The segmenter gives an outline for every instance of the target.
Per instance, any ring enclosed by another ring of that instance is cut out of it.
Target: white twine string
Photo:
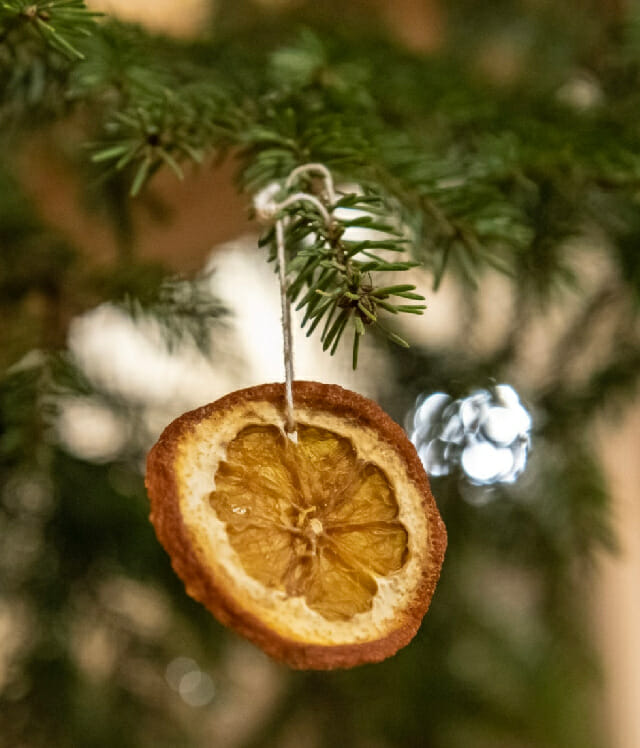
[[[314,196],[303,192],[296,192],[289,196],[282,202],[278,204],[278,214],[294,203],[299,202],[307,202],[312,204],[321,215],[326,224],[330,226],[331,220],[331,216],[320,200]],[[278,222],[283,221],[280,218]]]
[[[285,187],[289,189],[300,174],[318,173],[322,176],[329,204],[333,206],[336,202],[336,198],[332,174],[322,163],[310,163],[296,168],[290,173],[285,183]]]
[[[286,414],[286,431],[292,435],[296,430],[292,386],[294,377],[293,354],[293,339],[291,319],[291,309],[287,296],[286,263],[283,220],[277,220],[275,225],[279,282],[281,303],[281,315],[283,334],[283,347],[285,374]]]
[[[331,226],[333,217],[322,202],[315,196],[305,192],[294,192],[279,203],[274,200],[275,194],[281,190],[278,185],[271,184],[255,197],[254,202],[258,216],[266,220],[275,220],[276,244],[281,305],[281,318],[283,334],[283,349],[285,377],[286,424],[285,429],[291,439],[297,441],[296,425],[294,412],[293,389],[294,372],[293,357],[293,336],[290,305],[287,294],[288,286],[286,274],[285,217],[281,215],[286,208],[297,202],[311,203],[321,216],[327,227]],[[299,166],[290,173],[285,183],[285,188],[290,189],[301,174],[319,173],[323,180],[327,199],[330,205],[335,204],[336,199],[332,175],[324,165],[317,163]]]

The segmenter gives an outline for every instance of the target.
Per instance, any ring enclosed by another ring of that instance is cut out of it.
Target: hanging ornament
[[[449,474],[458,466],[470,484],[479,486],[515,482],[525,469],[530,445],[531,416],[521,403],[517,392],[510,385],[500,384],[490,390],[480,389],[465,398],[455,400],[443,393],[435,393],[420,402],[414,412],[411,439],[428,474],[435,477]]]
[[[260,195],[256,209],[275,223],[284,343],[285,384],[267,384],[234,392],[211,404],[182,415],[167,427],[148,456],[146,482],[151,504],[151,521],[189,595],[204,604],[221,622],[247,637],[270,655],[294,667],[328,669],[381,661],[412,640],[430,603],[438,579],[446,545],[446,533],[416,451],[401,428],[372,401],[335,385],[293,380],[293,358],[286,278],[282,210],[298,199],[313,203],[325,221],[332,221],[329,209],[315,196],[296,192],[275,204],[280,188]],[[310,165],[292,173],[285,191],[302,171],[318,173],[324,178],[329,207],[335,202],[330,175],[322,165]]]

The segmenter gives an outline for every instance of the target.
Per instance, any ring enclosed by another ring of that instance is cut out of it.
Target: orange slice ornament
[[[273,657],[295,668],[330,669],[381,661],[412,640],[428,608],[438,579],[446,546],[446,532],[417,453],[401,428],[374,402],[335,385],[300,381],[292,383],[296,417],[296,434],[286,434],[284,384],[267,384],[234,392],[213,403],[180,416],[168,426],[148,455],[146,484],[151,504],[151,521],[189,595],[205,605],[219,621],[255,643]]]

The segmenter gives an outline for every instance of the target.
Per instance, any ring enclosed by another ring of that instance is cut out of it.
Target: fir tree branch
[[[151,316],[158,322],[169,350],[173,350],[184,341],[185,336],[189,336],[202,352],[207,356],[211,351],[211,324],[226,314],[226,310],[217,299],[212,296],[207,276],[201,276],[191,281],[178,278],[166,279],[155,292],[144,299],[128,297],[123,303],[123,307],[134,319]]]
[[[94,19],[103,14],[90,11],[82,0],[4,0],[0,4],[0,44],[5,42],[12,33],[23,31],[40,37],[45,44],[71,60],[81,60],[85,57],[76,44],[78,37],[91,35],[94,25]]]
[[[290,279],[289,294],[297,309],[304,310],[302,325],[310,336],[319,327],[323,350],[334,354],[345,331],[350,328],[353,333],[352,355],[353,367],[357,367],[360,341],[367,328],[376,327],[397,345],[408,346],[407,342],[381,324],[379,317],[382,312],[394,315],[401,313],[421,314],[427,306],[420,303],[424,299],[411,284],[385,285],[389,273],[406,271],[418,264],[406,259],[407,238],[394,224],[394,214],[382,198],[372,192],[364,194],[344,193],[331,205],[325,192],[318,193],[330,214],[329,223],[320,215],[314,205],[304,201],[296,201],[286,209],[287,220],[285,238],[289,256],[287,270]],[[270,229],[260,241],[261,245],[270,245],[270,260],[276,260],[274,232]],[[364,232],[367,238],[356,239],[353,233]],[[398,259],[390,257],[397,253]]]
[[[232,152],[238,156],[240,185],[249,193],[285,176],[300,163],[319,161],[328,165],[347,182],[376,186],[379,195],[392,196],[386,214],[387,224],[407,226],[407,250],[432,270],[436,288],[445,273],[454,272],[471,285],[488,266],[526,278],[541,294],[558,280],[570,281],[563,258],[562,240],[578,229],[588,212],[588,201],[580,198],[593,189],[625,192],[638,182],[638,135],[632,127],[618,128],[617,107],[585,117],[520,90],[491,97],[448,62],[424,63],[374,39],[350,40],[349,45],[337,44],[332,35],[306,32],[284,44],[281,37],[257,50],[238,44],[199,46],[159,39],[122,25],[105,24],[75,45],[90,19],[81,2],[53,2],[34,5],[52,16],[48,22],[87,58],[74,66],[67,82],[67,100],[87,105],[94,131],[91,159],[109,171],[123,172],[135,196],[160,168],[169,168],[181,179],[185,162],[200,163],[206,154]],[[391,245],[358,246],[344,271],[339,257],[322,255],[335,239],[325,235],[309,215],[299,216],[288,226],[293,244],[314,231],[326,249],[301,247],[298,256],[317,291],[308,299],[306,280],[293,279],[296,298],[305,302],[309,330],[331,321],[322,337],[329,350],[347,327],[354,330],[354,359],[362,332],[380,311],[413,313],[375,295],[367,286],[369,274],[392,269],[387,259],[382,265],[379,251],[392,250],[400,238],[392,236]],[[8,0],[2,5],[4,28],[19,19],[27,3]],[[616,132],[616,141],[599,137],[605,128]],[[392,69],[393,85],[382,86],[378,83]],[[45,78],[53,61],[43,62]],[[448,100],[455,89],[455,106]],[[16,35],[21,50],[25,39]]]

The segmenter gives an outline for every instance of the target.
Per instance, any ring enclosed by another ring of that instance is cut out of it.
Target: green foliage
[[[191,281],[177,278],[163,280],[159,287],[152,294],[148,288],[144,296],[128,297],[123,306],[134,320],[145,317],[152,318],[160,323],[166,344],[169,350],[173,350],[183,343],[186,337],[191,339],[204,354],[211,354],[211,342],[212,323],[225,315],[226,311],[212,295],[209,289],[208,276],[203,276]]]
[[[290,250],[286,270],[290,279],[288,293],[299,309],[305,309],[302,325],[310,336],[323,321],[320,337],[324,349],[334,354],[346,329],[351,326],[353,333],[353,369],[357,367],[360,341],[367,327],[375,326],[394,342],[406,348],[407,342],[381,325],[379,318],[380,312],[421,314],[426,307],[409,301],[425,301],[412,284],[383,285],[391,273],[406,271],[418,264],[404,259],[407,241],[400,230],[392,226],[393,216],[389,206],[375,194],[361,195],[350,193],[340,196],[333,205],[327,204],[329,224],[313,205],[297,200],[283,210],[280,219],[288,218],[284,234],[285,244]],[[270,260],[276,260],[276,240],[273,227],[264,236],[260,244],[271,244]],[[348,232],[373,238],[348,239]],[[384,255],[400,254],[399,258],[385,259]]]
[[[408,251],[432,271],[436,290],[448,271],[471,285],[490,267],[524,278],[538,297],[563,278],[571,282],[562,255],[562,240],[583,230],[586,220],[608,227],[607,217],[594,211],[589,196],[603,194],[612,202],[638,180],[638,133],[626,124],[625,99],[635,96],[631,78],[614,105],[582,111],[561,99],[549,100],[549,90],[494,89],[466,74],[456,60],[422,61],[365,32],[345,38],[337,31],[305,30],[292,37],[272,28],[261,47],[247,46],[242,36],[207,45],[170,42],[118,24],[106,23],[98,27],[81,3],[34,4],[63,38],[85,35],[77,50],[86,60],[68,69],[63,101],[91,108],[97,129],[90,136],[92,161],[112,173],[124,172],[135,197],[158,170],[166,167],[183,179],[185,162],[200,164],[206,156],[232,153],[238,158],[241,184],[251,194],[275,180],[283,180],[297,165],[322,162],[343,182],[382,188],[379,197],[396,201],[382,221],[409,229],[388,240],[387,251]],[[330,300],[322,304],[314,291],[311,325],[352,293],[355,307],[371,307],[366,278],[348,279],[338,271],[321,276]],[[336,313],[335,332],[353,323],[356,342],[371,319],[361,308],[358,313]],[[17,20],[30,27],[24,3],[7,3],[0,24],[11,35]],[[305,247],[306,269],[326,259],[313,249]],[[572,73],[568,63],[550,84],[560,88]],[[308,210],[297,205],[295,228],[308,223]],[[331,326],[321,340],[329,350],[340,336],[330,335]],[[44,60],[43,80],[57,69]],[[5,105],[16,101],[15,89],[5,95]],[[617,133],[616,138],[602,138],[605,131]],[[39,37],[46,49],[51,39]]]
[[[83,0],[37,0],[33,2],[26,0],[4,0],[0,5],[0,29],[2,29],[2,42],[6,44],[10,41],[17,46],[23,40],[9,39],[10,35],[19,33],[32,36],[37,34],[43,43],[72,60],[84,59],[84,54],[73,44],[77,38],[90,35],[93,27],[93,18],[101,14],[89,12]]]
[[[82,0],[39,0],[32,2],[25,0],[4,0],[0,5],[0,129],[5,133],[20,128],[24,121],[35,119],[40,120],[59,116],[67,110],[67,98],[70,73],[75,63],[85,58],[79,47],[95,29],[94,17],[98,14],[89,11]]]
[[[185,337],[216,358],[214,323],[226,313],[209,294],[207,277],[166,280],[166,270],[137,258],[132,206],[153,199],[154,175],[167,167],[178,179],[227,157],[235,161],[238,188],[249,203],[267,185],[279,184],[282,200],[300,188],[319,199],[330,220],[308,201],[291,202],[280,215],[284,221],[290,298],[304,313],[304,325],[330,353],[350,338],[355,365],[363,332],[379,330],[394,343],[387,409],[401,422],[420,392],[446,391],[456,398],[492,381],[518,382],[532,329],[546,312],[577,312],[551,350],[549,371],[520,391],[535,417],[531,464],[519,483],[479,492],[455,475],[432,482],[449,531],[449,551],[432,607],[415,642],[385,664],[336,673],[289,673],[274,666],[261,691],[274,699],[239,744],[264,748],[305,741],[320,746],[602,748],[596,708],[601,701],[585,594],[596,552],[615,546],[606,486],[588,435],[595,418],[608,411],[620,417],[640,382],[638,222],[640,49],[637,18],[615,31],[575,1],[533,13],[525,0],[447,3],[447,44],[429,57],[402,49],[354,2],[295,3],[289,13],[261,10],[251,0],[222,0],[210,36],[178,41],[108,19],[98,23],[82,2],[0,0],[0,310],[3,316],[0,393],[0,530],[1,613],[15,611],[21,646],[5,641],[11,667],[0,687],[0,742],[8,745],[189,748],[215,743],[203,730],[212,712],[222,725],[235,708],[246,721],[249,687],[263,662],[186,596],[152,530],[139,466],[158,413],[117,393],[101,391],[63,349],[72,316],[106,301],[118,304],[138,322],[154,319],[164,342],[176,356]],[[123,247],[108,265],[91,264],[92,235],[76,247],[46,224],[20,190],[18,154],[33,140],[52,142],[50,124],[67,133],[65,158],[97,205],[109,209],[110,222]],[[461,333],[449,350],[424,341],[407,349],[388,323],[424,310],[423,298],[405,278],[417,261],[427,269],[437,290],[447,278],[460,292]],[[63,446],[58,425],[67,399],[101,406],[124,423],[126,440],[117,457],[84,462]],[[507,277],[514,299],[510,325],[493,349],[485,351],[473,340],[475,311],[485,276],[497,269]],[[211,706],[195,712],[166,684],[166,665],[178,656],[194,657],[215,676],[219,693]],[[334,202],[313,178],[283,187],[294,168],[317,161],[329,168],[338,188]],[[584,236],[607,258],[588,292],[581,285],[589,257],[569,250]],[[512,78],[495,81],[484,70],[486,59],[513,61]],[[159,630],[141,615],[147,595],[162,603]],[[610,326],[586,368],[581,356],[603,324]],[[134,596],[129,612],[109,598],[114,586]],[[276,259],[272,225],[260,237],[271,261]],[[239,304],[247,291],[237,278]]]

